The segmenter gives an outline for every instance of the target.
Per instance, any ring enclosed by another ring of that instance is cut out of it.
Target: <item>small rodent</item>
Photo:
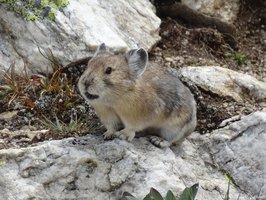
[[[109,139],[115,136],[130,141],[137,135],[149,135],[150,141],[155,145],[161,147],[167,147],[174,143],[179,143],[195,129],[196,125],[196,104],[193,96],[188,88],[175,76],[165,68],[157,66],[153,63],[148,63],[148,53],[143,49],[133,49],[122,55],[117,55],[110,53],[103,42],[98,48],[92,59],[88,63],[87,68],[80,78],[78,83],[78,87],[81,94],[92,106],[107,130],[104,134],[104,139]]]

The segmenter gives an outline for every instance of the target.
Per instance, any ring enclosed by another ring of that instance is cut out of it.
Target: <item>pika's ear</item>
[[[98,55],[99,54],[105,53],[107,51],[107,47],[106,47],[105,43],[103,43],[99,45],[94,55],[94,57]]]
[[[148,61],[148,55],[146,51],[142,48],[138,49],[134,49],[130,50],[126,53],[126,58],[128,63],[130,74],[131,77],[135,79],[136,79],[142,75],[146,68]]]

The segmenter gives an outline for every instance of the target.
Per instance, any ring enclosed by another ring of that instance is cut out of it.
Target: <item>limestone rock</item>
[[[117,139],[105,142],[101,136],[91,135],[79,138],[71,138],[55,141],[47,141],[30,147],[18,149],[0,149],[0,199],[10,200],[15,199],[21,200],[28,199],[89,199],[100,200],[105,199],[116,200],[121,198],[124,192],[128,192],[141,199],[147,194],[152,186],[164,194],[170,189],[175,195],[180,195],[184,188],[198,182],[200,186],[196,199],[214,200],[223,200],[226,194],[228,183],[224,176],[224,170],[232,178],[237,187],[231,186],[230,191],[230,199],[250,200],[254,199],[265,199],[266,195],[265,187],[266,183],[266,150],[265,146],[266,138],[266,111],[260,111],[241,118],[233,118],[239,120],[205,135],[201,135],[195,132],[186,140],[181,145],[163,149],[158,148],[149,143],[146,138],[137,138],[131,143]]]
[[[128,192],[141,199],[148,193],[151,187],[157,188],[164,196],[169,189],[173,191],[175,195],[180,195],[186,186],[190,186],[198,182],[200,183],[197,199],[214,200],[223,200],[227,189],[227,182],[221,172],[216,169],[212,163],[209,153],[194,143],[186,140],[181,146],[171,148],[160,149],[152,145],[144,138],[134,139],[133,144],[117,139],[110,141],[103,141],[102,136],[96,136],[90,135],[87,137],[76,139],[72,138],[56,141],[47,141],[32,147],[17,149],[12,149],[0,150],[0,172],[1,176],[0,183],[0,199],[10,200],[13,199],[19,200],[32,199],[54,199],[117,200],[121,198],[123,192]],[[229,194],[232,199],[236,199],[241,192],[240,200],[245,200],[249,199],[245,194],[232,187]]]
[[[266,83],[259,81],[255,78],[249,75],[241,73],[228,69],[217,66],[206,66],[202,67],[186,67],[182,68],[179,72],[180,76],[185,78],[191,81],[199,87],[205,90],[205,91],[209,91],[218,95],[223,96],[227,96],[231,97],[237,101],[243,101],[244,97],[247,97],[257,99],[266,99]]]
[[[139,0],[133,1],[119,0],[115,1],[109,0],[104,1],[98,0],[91,1],[83,0],[70,1],[69,5],[64,8],[62,12],[57,12],[55,22],[48,19],[32,21],[27,21],[0,6],[0,54],[1,66],[7,69],[14,61],[19,69],[22,70],[25,64],[29,64],[34,72],[39,71],[46,71],[50,66],[50,62],[40,54],[38,46],[43,54],[51,55],[50,49],[57,58],[64,64],[68,63],[74,60],[92,55],[92,53],[100,43],[105,42],[113,51],[122,52],[129,48],[135,48],[139,46],[149,50],[160,38],[159,33],[160,20],[155,14],[154,6],[147,0]]]
[[[199,11],[208,15],[211,16],[217,17],[223,20],[223,21],[232,22],[236,19],[239,9],[240,5],[240,1],[238,0],[231,0],[227,1],[221,0],[182,0],[182,4],[183,3],[187,5],[191,8],[195,10],[199,10]]]

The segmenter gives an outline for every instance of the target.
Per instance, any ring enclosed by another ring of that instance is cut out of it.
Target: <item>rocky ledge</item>
[[[184,142],[179,146],[164,149],[160,149],[152,145],[144,138],[134,139],[132,143],[116,139],[109,141],[104,141],[101,135],[90,135],[80,138],[71,138],[55,141],[47,141],[30,147],[19,149],[8,149],[0,150],[0,195],[2,199],[70,199],[79,199],[98,200],[107,199],[116,200],[121,198],[124,192],[128,192],[142,199],[152,186],[164,194],[170,189],[179,196],[184,188],[198,182],[200,186],[198,192],[197,199],[223,200],[228,187],[228,181],[224,176],[231,177],[234,184],[230,189],[230,199],[236,199],[245,200],[254,198],[262,200],[266,198],[266,149],[265,145],[266,139],[266,111],[252,113],[242,118],[235,118],[225,121],[222,125],[223,127],[203,136],[195,132]],[[239,121],[232,122],[236,119]]]

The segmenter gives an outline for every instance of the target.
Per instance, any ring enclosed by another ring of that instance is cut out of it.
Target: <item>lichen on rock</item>
[[[2,4],[5,9],[13,11],[28,21],[31,21],[39,19],[48,18],[51,20],[55,20],[55,15],[56,11],[57,11],[68,5],[69,1],[70,0],[24,0],[26,1],[20,0],[0,0],[1,6]]]

